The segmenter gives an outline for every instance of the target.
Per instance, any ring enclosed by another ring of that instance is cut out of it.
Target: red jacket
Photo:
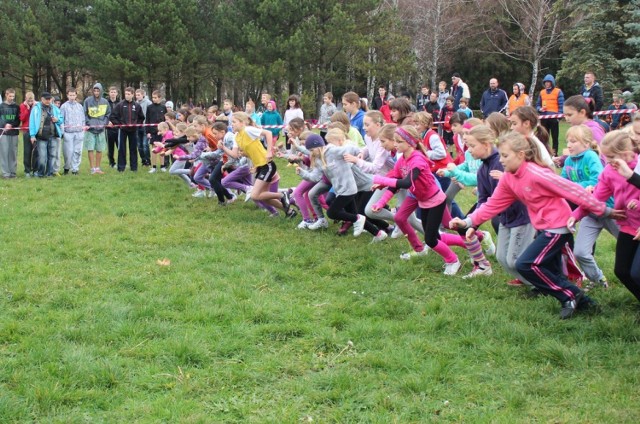
[[[20,104],[19,108],[19,112],[20,126],[27,129],[23,130],[23,131],[27,132],[28,131],[30,115],[33,105],[30,109],[24,102]]]

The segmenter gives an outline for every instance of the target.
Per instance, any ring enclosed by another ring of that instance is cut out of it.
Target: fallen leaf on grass
[[[165,259],[159,259],[156,261],[157,265],[162,266],[168,266],[172,263],[171,262],[168,258],[163,258]]]

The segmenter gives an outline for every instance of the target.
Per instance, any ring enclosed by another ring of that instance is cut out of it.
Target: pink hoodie
[[[629,183],[616,171],[608,164],[599,177],[593,195],[598,200],[606,201],[612,194],[614,198],[614,209],[625,210],[626,218],[618,221],[617,222],[622,232],[635,236],[636,232],[640,227],[640,208],[632,209],[627,209],[627,204],[632,200],[640,201],[640,189]],[[574,211],[572,215],[578,220],[589,214],[581,206]],[[637,156],[629,164],[630,168],[634,169],[638,161]]]
[[[505,172],[499,182],[493,194],[486,203],[469,216],[474,226],[481,224],[504,210],[515,201],[519,200],[526,206],[532,224],[536,230],[546,230],[566,227],[568,219],[571,215],[571,210],[566,200],[568,200],[601,217],[606,211],[605,203],[597,200],[583,188],[577,184],[563,178],[550,169],[543,167],[531,162],[524,162],[515,173]]]

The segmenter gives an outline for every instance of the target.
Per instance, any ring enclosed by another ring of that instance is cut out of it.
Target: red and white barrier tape
[[[71,129],[84,128],[82,129],[91,128],[100,128],[113,129],[124,128],[147,127],[154,127],[159,124],[120,124],[122,125],[102,126],[104,127],[94,126],[63,126],[63,129],[67,128]],[[599,116],[635,113],[640,113],[638,109],[621,109],[617,110],[610,110],[594,112],[594,115]],[[539,119],[552,119],[563,118],[565,114],[559,113],[555,114],[543,114],[539,115]],[[287,126],[281,125],[265,125],[260,128],[269,129],[283,129]],[[310,125],[311,129],[325,129],[329,124],[315,124]],[[17,127],[16,128],[12,128],[9,130],[28,130],[30,127]],[[446,123],[444,121],[435,121],[434,125]],[[0,128],[0,135],[9,129]]]
[[[620,109],[618,110],[613,110],[599,111],[593,113],[597,116],[623,114],[635,113],[639,111],[635,109]],[[539,115],[539,119],[546,119],[563,118],[565,114],[559,113],[555,114],[543,114]]]

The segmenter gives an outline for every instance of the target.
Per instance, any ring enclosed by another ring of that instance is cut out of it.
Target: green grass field
[[[423,423],[427,422],[484,423],[636,423],[640,421],[639,306],[612,273],[614,241],[607,234],[598,243],[596,257],[613,285],[609,291],[594,291],[603,312],[560,322],[557,301],[548,298],[526,299],[521,289],[505,286],[508,277],[496,267],[494,276],[470,281],[442,275],[442,261],[434,254],[408,263],[397,257],[410,247],[404,238],[370,246],[367,232],[359,238],[334,236],[336,226],[318,234],[294,229],[299,220],[271,219],[251,203],[238,202],[225,208],[214,199],[194,199],[181,181],[166,174],[118,173],[111,169],[103,176],[88,175],[85,156],[82,174],[42,180],[21,178],[0,183],[0,422],[77,423],[298,423]],[[285,187],[297,182],[292,170],[280,163]],[[460,275],[471,270],[465,251],[456,251],[466,261]],[[471,196],[464,194],[463,210],[471,204]],[[165,257],[172,261],[168,267],[156,263]]]

